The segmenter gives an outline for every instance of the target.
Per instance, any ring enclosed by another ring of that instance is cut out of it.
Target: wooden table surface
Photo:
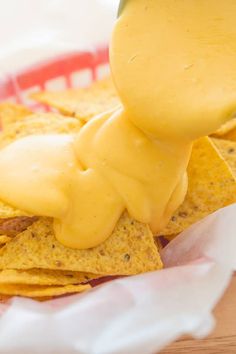
[[[187,338],[182,339],[172,345],[160,353],[163,354],[229,354],[236,354],[236,275],[234,275],[230,286],[222,299],[218,305],[215,311],[215,315],[217,319],[217,324],[214,333],[211,334],[210,337],[204,340],[195,340]]]

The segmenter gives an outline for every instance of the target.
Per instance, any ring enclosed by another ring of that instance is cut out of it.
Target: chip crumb
[[[59,296],[67,294],[80,293],[88,290],[91,289],[91,286],[87,284],[85,285],[76,285],[54,286],[44,286],[13,284],[0,284],[0,294],[4,295],[17,296],[21,296],[33,298],[37,297],[41,298],[46,297],[51,297]]]
[[[40,286],[56,286],[73,285],[84,284],[91,280],[97,279],[101,277],[100,275],[96,275],[92,273],[74,272],[58,270],[39,269],[33,268],[35,269],[23,270],[9,269],[5,269],[0,271],[0,285],[5,284],[9,285],[10,284],[33,285]]]
[[[56,261],[55,263],[56,267],[61,268],[62,266],[62,262],[60,261]]]

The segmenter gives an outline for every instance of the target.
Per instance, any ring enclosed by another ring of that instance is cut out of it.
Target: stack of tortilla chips
[[[154,238],[148,226],[135,221],[125,213],[121,218],[111,236],[101,245],[92,249],[84,250],[68,249],[58,242],[54,235],[51,218],[37,217],[22,210],[18,210],[0,200],[0,294],[12,296],[17,295],[45,299],[49,297],[81,292],[87,290],[91,287],[90,283],[95,279],[107,277],[132,275],[160,269],[162,264]],[[97,92],[87,90],[84,98],[82,90],[78,105],[80,112],[80,117],[70,117],[57,113],[32,113],[26,108],[12,104],[4,103],[0,105],[0,117],[3,129],[0,138],[0,149],[16,140],[28,135],[55,133],[61,134],[65,133],[74,134],[79,131],[88,118],[94,113],[103,111],[102,106],[106,109],[112,108],[112,103],[117,104],[118,100],[115,96],[112,100],[112,95],[105,84],[98,84]],[[85,115],[84,120],[81,114],[84,109]],[[98,95],[101,90],[102,98]]]
[[[64,247],[55,239],[51,218],[37,217],[22,210],[18,210],[0,200],[0,295],[7,296],[17,295],[41,299],[72,293],[78,293],[89,289],[93,280],[107,277],[132,275],[157,270],[163,268],[159,253],[159,242],[151,232],[148,226],[133,220],[126,212],[121,218],[111,236],[102,244],[97,247],[86,250],[77,250]],[[168,226],[160,233],[170,240],[190,225],[218,209],[236,201],[236,181],[234,175],[236,171],[236,124],[231,123],[230,127],[223,127],[221,131],[216,132],[214,138],[205,137],[195,142],[188,169],[189,181],[189,188],[185,201],[172,217]],[[2,126],[2,131],[0,137],[0,149],[13,141],[28,135],[55,133],[61,134],[65,133],[74,134],[80,130],[83,125],[97,114],[116,108],[120,103],[110,79],[106,80],[93,84],[90,88],[60,92],[42,92],[32,95],[36,100],[58,110],[58,113],[33,113],[26,107],[5,103],[0,104],[0,118]]]

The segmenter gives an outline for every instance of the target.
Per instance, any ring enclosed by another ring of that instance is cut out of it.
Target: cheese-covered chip
[[[76,285],[54,286],[50,286],[52,287],[46,286],[25,285],[13,284],[0,284],[0,295],[21,296],[33,298],[38,297],[36,298],[52,297],[75,293],[80,293],[88,290],[92,287],[91,286],[87,284],[83,285]]]

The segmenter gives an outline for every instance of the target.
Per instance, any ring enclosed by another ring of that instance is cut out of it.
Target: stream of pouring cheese
[[[0,198],[11,205],[37,215],[53,217],[56,238],[66,246],[80,249],[93,247],[103,242],[112,232],[121,214],[127,209],[131,216],[141,222],[149,224],[154,233],[160,231],[168,221],[171,215],[183,200],[187,189],[186,169],[190,156],[192,143],[195,139],[213,132],[232,116],[236,109],[236,0],[127,0],[115,25],[110,50],[111,67],[114,81],[123,104],[123,108],[99,116],[87,123],[77,135],[60,135],[30,136],[19,140],[9,145],[0,151]]]

